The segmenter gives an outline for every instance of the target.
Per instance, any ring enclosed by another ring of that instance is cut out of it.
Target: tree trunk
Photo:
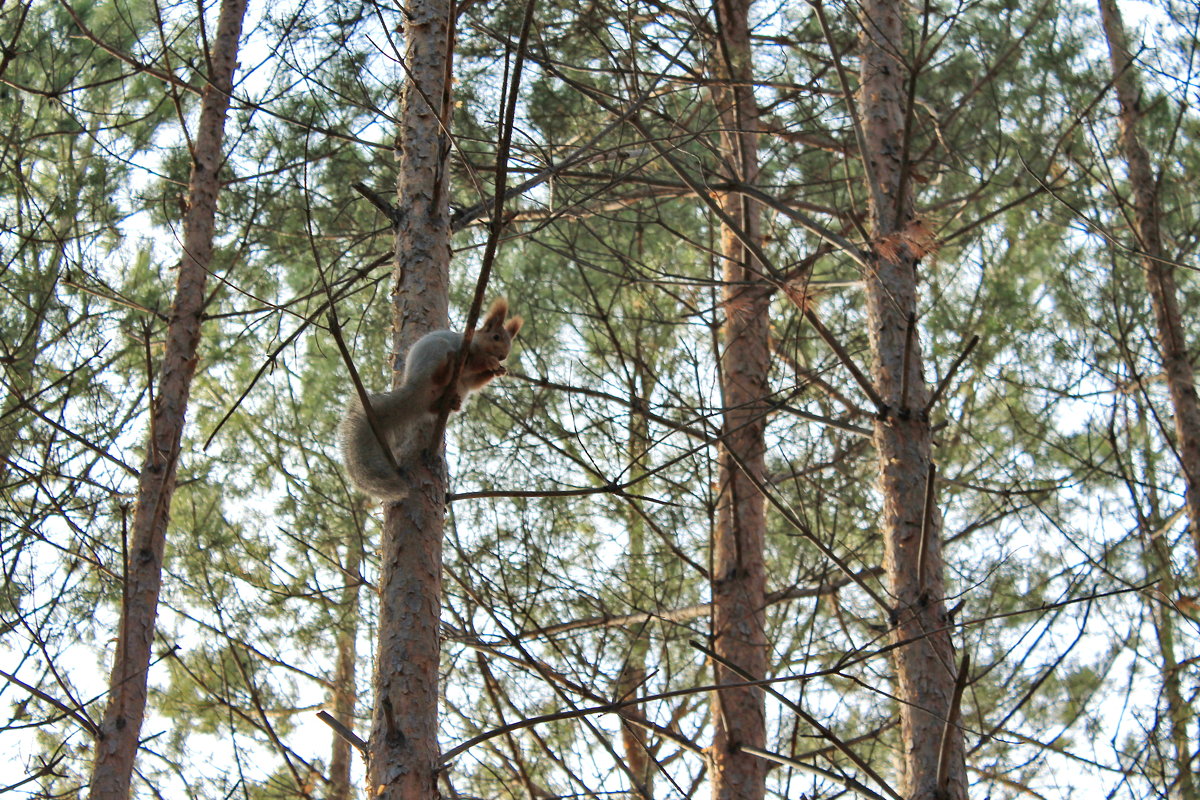
[[[410,473],[412,491],[404,501],[386,505],[382,537],[379,634],[374,677],[374,702],[368,764],[368,797],[384,800],[432,800],[436,795],[435,781],[440,758],[438,740],[438,678],[443,516],[446,485],[443,441],[433,442],[432,423],[419,435],[431,443],[426,456]],[[394,387],[402,382],[402,353],[426,332],[447,327],[450,245],[448,169],[449,79],[453,48],[453,4],[448,0],[414,0],[404,17],[407,79],[401,91],[397,140],[398,177],[394,303]]]
[[[930,394],[924,378],[919,334],[909,327],[917,312],[917,260],[905,237],[914,218],[912,197],[902,172],[909,167],[902,162],[907,69],[897,56],[905,51],[901,0],[865,0],[861,24],[860,122],[864,141],[864,163],[869,184],[869,213],[874,243],[873,268],[864,278],[874,384],[885,405],[874,424],[873,439],[877,454],[878,487],[883,503],[884,564],[895,603],[893,640],[911,642],[893,651],[900,708],[904,774],[900,794],[913,800],[960,800],[967,796],[963,739],[959,728],[951,728],[945,751],[944,784],[939,786],[938,775],[947,716],[951,713],[957,671],[945,608],[940,511],[932,497],[926,520],[926,492],[931,473],[931,425],[925,409]]]
[[[1151,551],[1152,565],[1158,575],[1167,577],[1160,582],[1158,592],[1147,593],[1162,661],[1162,697],[1166,704],[1168,734],[1173,752],[1175,775],[1165,774],[1169,796],[1184,800],[1196,800],[1200,799],[1192,766],[1192,741],[1189,728],[1194,718],[1190,703],[1185,700],[1175,642],[1175,617],[1178,613],[1172,603],[1177,587],[1171,568],[1169,548],[1161,536],[1148,532],[1144,535]],[[1164,756],[1171,751],[1163,748]]]
[[[1185,501],[1192,541],[1200,564],[1200,410],[1180,314],[1173,266],[1167,262],[1161,238],[1161,225],[1157,181],[1138,133],[1141,92],[1128,48],[1123,21],[1115,0],[1099,0],[1099,9],[1108,44],[1119,107],[1120,144],[1126,160],[1131,189],[1135,233],[1155,319],[1157,339],[1162,354],[1169,395],[1173,407],[1178,456],[1185,480]],[[1178,771],[1173,782],[1181,799],[1195,800],[1197,793],[1191,767],[1191,750],[1188,729],[1190,711],[1182,696],[1175,650],[1171,602],[1178,591],[1167,545],[1163,538],[1146,533],[1160,575],[1162,596],[1151,597],[1155,627],[1163,660],[1163,692],[1166,700],[1171,739]]]
[[[1161,681],[1160,700],[1166,703],[1166,716],[1156,713],[1153,722],[1145,731],[1148,740],[1144,750],[1150,757],[1147,774],[1155,776],[1165,790],[1164,796],[1178,800],[1197,800],[1198,796],[1191,760],[1190,724],[1195,716],[1185,695],[1176,648],[1175,616],[1179,613],[1174,603],[1179,593],[1179,586],[1172,564],[1170,544],[1162,532],[1168,524],[1163,514],[1156,485],[1161,457],[1157,439],[1147,422],[1147,407],[1139,404],[1136,408],[1136,427],[1130,431],[1129,442],[1139,448],[1144,472],[1136,478],[1135,458],[1129,458],[1129,467],[1119,467],[1127,489],[1134,500],[1142,546],[1142,557],[1148,581],[1158,581],[1153,590],[1140,593],[1153,625],[1161,659],[1160,665]],[[1114,433],[1112,441],[1118,464],[1122,463],[1121,450]],[[1164,744],[1160,727],[1165,721],[1170,747]],[[1144,491],[1145,511],[1138,507],[1139,497]],[[1161,773],[1150,765],[1160,764]]]
[[[1135,234],[1155,319],[1156,331],[1174,416],[1178,455],[1185,481],[1187,515],[1193,544],[1200,565],[1200,408],[1179,309],[1174,267],[1170,264],[1161,240],[1159,198],[1156,178],[1138,134],[1141,92],[1128,49],[1123,22],[1115,0],[1098,0],[1111,58],[1114,85],[1120,106],[1119,122],[1121,146],[1126,160],[1132,197]]]
[[[764,542],[766,529],[764,498],[755,481],[764,482],[767,378],[769,369],[768,319],[770,287],[761,280],[762,269],[735,230],[725,227],[721,231],[725,312],[724,345],[720,367],[723,412],[723,435],[719,458],[719,496],[712,554],[711,580],[713,648],[718,655],[756,677],[765,676],[768,664],[764,626],[765,590]],[[749,31],[750,0],[717,0],[718,51],[714,66],[723,85],[714,92],[722,126],[721,143],[724,167],[734,179],[751,185],[757,179],[758,114],[752,86],[753,75]],[[766,732],[763,691],[757,687],[723,689],[713,695],[714,740],[711,749],[712,800],[763,800],[767,762],[740,749],[741,745],[765,748]],[[723,209],[751,242],[761,244],[760,207],[740,194],[728,193],[719,198]],[[719,664],[716,669],[716,684],[743,682],[741,676]]]
[[[333,717],[351,731],[355,728],[354,717],[357,697],[356,684],[356,643],[360,617],[359,596],[360,592],[361,542],[355,537],[346,545],[344,573],[347,584],[341,593],[339,626],[337,633],[337,658],[333,687]],[[354,795],[350,781],[351,765],[353,754],[350,743],[335,733],[332,737],[328,800],[350,800]]]
[[[183,250],[151,417],[146,456],[139,476],[138,497],[125,572],[121,618],[110,681],[108,705],[98,733],[90,790],[92,800],[121,800],[128,798],[147,697],[147,681],[161,583],[166,531],[190,389],[197,362],[205,283],[213,251],[214,221],[220,185],[218,172],[223,162],[222,140],[247,0],[222,0],[218,24],[208,61],[212,70],[201,94],[201,111],[194,140],[187,212],[184,221]]]
[[[651,554],[645,543],[645,522],[639,511],[631,505],[626,505],[624,514],[628,533],[627,562],[630,602],[632,608],[646,606],[654,571]],[[651,745],[645,729],[628,721],[622,721],[621,737],[625,760],[634,784],[633,795],[641,800],[653,800],[656,762],[649,750]],[[625,661],[617,682],[617,697],[626,700],[645,694],[650,643],[647,632],[650,622],[629,626]],[[631,411],[628,419],[627,454],[630,481],[635,483],[645,478],[647,471],[647,456],[653,444],[650,436],[649,423],[645,415]],[[639,343],[633,378],[630,384],[630,407],[634,409],[639,398],[650,398],[655,386],[654,369],[642,351]],[[643,714],[643,707],[636,706],[630,709]]]

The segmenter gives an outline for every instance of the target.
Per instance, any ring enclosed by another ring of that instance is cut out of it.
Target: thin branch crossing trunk
[[[438,682],[443,520],[446,484],[443,442],[433,442],[433,423],[417,434],[431,443],[423,461],[410,471],[411,491],[406,500],[386,506],[381,545],[380,614],[374,680],[374,700],[368,762],[368,796],[380,800],[432,800],[436,795],[436,778],[440,758],[438,740]],[[426,332],[447,327],[450,242],[448,179],[450,83],[454,33],[452,0],[416,0],[407,6],[404,28],[406,80],[401,91],[396,151],[398,167],[394,294],[394,353],[403,353]],[[403,363],[396,359],[393,386],[400,386]]]
[[[92,800],[123,800],[130,796],[132,776],[147,699],[147,682],[161,584],[166,533],[190,391],[198,357],[206,279],[212,259],[215,215],[220,187],[219,170],[223,162],[222,143],[247,0],[222,0],[216,34],[208,60],[212,70],[201,93],[201,111],[194,140],[187,212],[184,220],[183,249],[152,412],[146,454],[139,478],[138,497],[125,572],[121,618],[110,681],[108,703],[98,736],[89,793]]]
[[[895,651],[894,659],[900,704],[903,775],[901,795],[912,800],[964,800],[967,786],[962,731],[945,721],[952,716],[957,672],[944,601],[941,515],[933,496],[927,504],[926,495],[933,480],[930,421],[926,408],[930,393],[924,377],[920,338],[915,325],[917,310],[917,258],[905,238],[914,217],[910,183],[904,179],[905,99],[909,72],[900,57],[907,50],[901,0],[867,0],[863,3],[860,36],[861,63],[859,112],[869,193],[873,269],[864,277],[874,386],[884,404],[872,430],[878,465],[878,487],[883,503],[884,567],[889,578],[895,610],[893,634],[897,642],[909,642]]]
[[[719,497],[712,553],[711,582],[713,649],[720,657],[756,677],[764,677],[768,667],[765,628],[765,500],[758,486],[765,482],[765,436],[767,381],[770,363],[768,328],[770,288],[762,279],[763,265],[757,262],[738,232],[725,225],[720,233],[723,264],[725,326],[720,371],[723,407],[723,436],[719,456]],[[754,185],[758,174],[758,113],[754,96],[749,24],[750,0],[716,0],[718,38],[715,68],[725,85],[714,91],[722,128],[721,145],[724,167],[738,183]],[[713,695],[714,736],[711,751],[712,800],[762,800],[765,791],[766,761],[741,749],[743,745],[764,749],[766,740],[764,697],[760,687],[740,687],[720,690]],[[720,198],[722,209],[750,241],[761,246],[760,206],[742,194],[728,193]],[[716,684],[743,682],[743,677],[720,663],[716,667]]]

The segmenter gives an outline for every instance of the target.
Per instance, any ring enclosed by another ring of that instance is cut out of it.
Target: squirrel
[[[464,334],[449,330],[432,331],[419,339],[406,354],[402,386],[394,390],[369,395],[369,401],[381,433],[392,453],[398,470],[390,464],[357,396],[352,397],[338,429],[343,463],[353,485],[370,495],[388,501],[399,501],[407,495],[408,488],[403,476],[422,450],[412,439],[417,423],[438,414],[443,402],[453,411],[459,411],[468,394],[507,372],[503,364],[524,321],[518,315],[506,320],[509,305],[504,298],[497,298],[490,307],[482,326],[475,331],[455,387],[447,388],[463,344]]]

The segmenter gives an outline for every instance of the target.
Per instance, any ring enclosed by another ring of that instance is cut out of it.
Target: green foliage
[[[1195,555],[1179,513],[1183,489],[1152,318],[1132,236],[1102,44],[1090,5],[987,2],[911,13],[904,47],[919,54],[906,150],[917,208],[941,246],[921,259],[918,341],[929,385],[947,384],[932,417],[955,645],[974,662],[963,705],[977,794],[1064,796],[1103,787],[1142,797],[1188,764],[1170,764],[1158,691],[1167,673],[1155,608],[1173,609],[1184,698],[1195,697]],[[552,170],[553,175],[512,200],[488,289],[526,318],[508,370],[448,422],[451,484],[443,609],[443,749],[516,720],[688,688],[697,690],[636,706],[660,729],[648,736],[661,797],[703,792],[705,762],[685,745],[707,746],[713,720],[705,690],[713,668],[689,642],[710,636],[708,550],[716,503],[721,357],[720,221],[709,203],[732,171],[722,162],[712,83],[713,15],[695,7],[537,3],[512,141],[509,186]],[[311,719],[340,689],[356,697],[359,736],[370,713],[377,510],[348,488],[337,459],[336,423],[353,388],[329,327],[331,302],[363,383],[375,391],[391,379],[390,223],[354,186],[361,183],[388,199],[393,184],[398,11],[337,0],[253,8],[229,125],[206,319],[172,518],[141,792],[202,798],[327,796],[332,734]],[[87,35],[58,2],[0,7],[4,87],[0,87],[0,488],[5,570],[0,594],[1,666],[42,694],[8,685],[9,728],[26,758],[66,756],[29,788],[71,797],[87,778],[88,733],[48,697],[72,709],[102,695],[122,591],[124,543],[174,288],[197,96],[203,49],[195,4],[74,3]],[[846,91],[856,92],[858,20],[848,8],[828,6],[831,46],[810,4],[755,6],[757,98],[763,114],[758,186],[781,206],[763,212],[768,271],[802,295],[860,368],[871,370],[859,265],[784,212],[798,211],[862,249],[865,190]],[[885,596],[870,402],[787,292],[772,298],[767,459],[772,497]],[[767,531],[769,655],[777,689],[819,718],[891,781],[900,740],[885,614],[773,505]],[[628,793],[618,717],[596,713],[534,725],[482,742],[447,766],[446,779],[462,795],[517,798]],[[456,214],[492,198],[503,93],[525,5],[460,3],[448,191]],[[1142,127],[1162,180],[1164,232],[1173,258],[1186,268],[1196,252],[1197,118],[1183,102],[1190,27],[1177,21],[1143,61],[1149,72]],[[771,750],[851,774],[858,769],[788,707],[767,699]],[[456,234],[450,317],[461,326],[473,296],[487,234],[485,212]],[[769,780],[772,793],[832,797],[838,784],[779,767]],[[1193,272],[1177,269],[1183,309],[1200,304]],[[1169,544],[1172,587],[1151,553],[1157,540]],[[950,375],[973,335],[980,343]]]

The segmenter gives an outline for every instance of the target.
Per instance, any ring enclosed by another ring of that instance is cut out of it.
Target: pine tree
[[[379,624],[373,683],[373,708],[368,763],[368,793],[375,797],[428,800],[436,795],[435,781],[439,767],[438,680],[442,578],[442,529],[446,478],[440,433],[431,422],[415,434],[430,443],[424,462],[410,477],[413,490],[404,503],[387,505],[382,533]],[[431,0],[409,6],[405,24],[405,62],[407,75],[401,94],[396,138],[398,162],[394,295],[394,388],[401,384],[401,355],[428,330],[447,328],[450,249],[449,184],[450,66],[452,62],[455,22],[452,2]]]
[[[147,672],[150,668],[168,524],[190,388],[197,361],[205,299],[204,290],[213,248],[215,214],[220,188],[219,170],[223,161],[222,143],[246,4],[244,0],[224,0],[209,58],[213,68],[201,93],[201,107],[194,147],[181,261],[151,421],[145,460],[141,471],[128,560],[125,567],[122,609],[105,716],[96,734],[94,764],[89,795],[96,800],[121,800],[129,797],[146,701]]]
[[[768,320],[771,291],[764,274],[768,268],[755,254],[763,245],[759,204],[738,191],[723,194],[720,205],[724,218],[721,233],[724,321],[724,344],[720,357],[722,423],[717,518],[712,547],[712,645],[716,655],[715,684],[740,683],[748,677],[765,677],[768,669],[766,636],[764,631],[766,571],[764,556],[766,529],[765,499],[760,488],[765,478],[765,435],[769,369]],[[750,42],[750,3],[719,0],[714,5],[717,38],[713,46],[714,100],[721,127],[721,170],[736,184],[754,186],[758,179],[758,116]],[[767,763],[751,749],[766,746],[766,726],[763,689],[754,686],[722,690],[713,695],[712,794],[714,800],[761,800],[764,795]]]

